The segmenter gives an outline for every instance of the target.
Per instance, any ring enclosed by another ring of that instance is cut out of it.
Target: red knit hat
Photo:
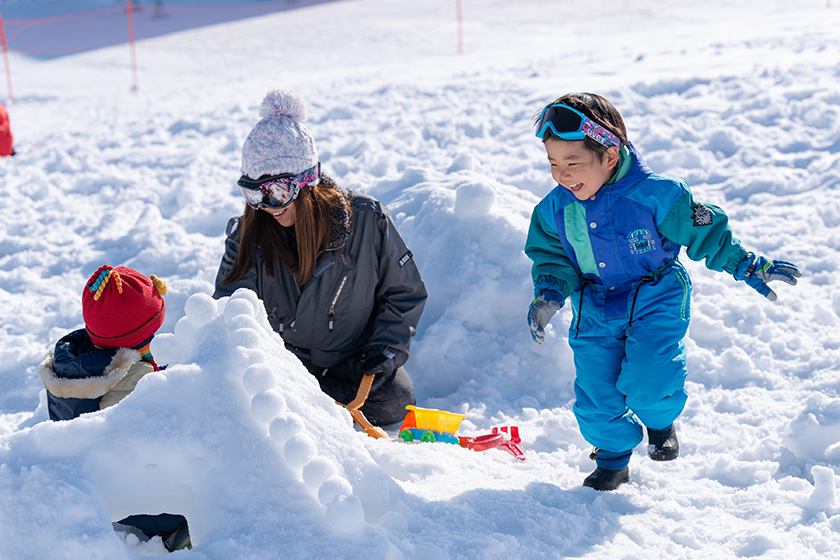
[[[95,345],[108,348],[127,347],[131,348],[139,345],[152,337],[163,323],[165,314],[165,303],[162,296],[167,292],[166,282],[154,276],[147,277],[130,268],[121,266],[116,268],[104,265],[93,274],[86,285],[82,295],[83,316],[87,331]]]

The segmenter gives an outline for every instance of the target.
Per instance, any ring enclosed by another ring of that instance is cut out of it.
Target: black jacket
[[[320,258],[313,278],[299,288],[296,277],[281,262],[275,276],[269,275],[260,248],[256,248],[251,267],[244,277],[230,285],[221,284],[233,264],[239,248],[239,218],[230,219],[227,230],[226,250],[216,277],[215,298],[228,296],[240,288],[252,289],[264,303],[271,326],[281,335],[287,347],[310,368],[329,368],[376,346],[386,346],[394,353],[397,367],[408,359],[410,341],[421,315],[427,295],[424,284],[410,252],[395,226],[386,207],[371,197],[341,189],[350,200],[351,215],[335,216],[332,238],[328,248]]]

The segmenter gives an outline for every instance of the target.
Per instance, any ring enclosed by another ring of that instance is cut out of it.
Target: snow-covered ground
[[[202,16],[176,7],[202,3],[165,1],[178,31],[138,42],[136,93],[126,44],[40,61],[13,51],[9,55],[15,102],[8,105],[19,154],[0,162],[0,559],[128,559],[165,553],[160,542],[139,543],[112,530],[110,522],[132,513],[180,512],[188,517],[195,547],[171,557],[205,559],[325,558],[769,558],[840,558],[840,271],[840,8],[822,0],[711,0],[688,3],[644,0],[634,2],[463,0],[463,54],[458,54],[457,1],[348,0],[292,5],[293,9],[191,29],[173,19]],[[689,402],[678,423],[683,455],[673,463],[652,463],[640,444],[631,463],[631,482],[608,494],[579,486],[593,467],[571,411],[574,372],[567,340],[568,308],[556,315],[542,347],[532,343],[524,319],[532,294],[530,262],[522,251],[531,209],[553,187],[542,147],[532,133],[532,117],[544,104],[567,91],[596,91],[611,99],[624,115],[631,138],[655,171],[686,178],[698,199],[724,207],[745,247],[764,255],[792,260],[804,270],[798,287],[780,286],[773,304],[740,282],[685,259],[695,285],[689,339]],[[421,406],[467,414],[458,435],[482,435],[497,426],[519,426],[526,462],[498,449],[478,453],[446,444],[410,444],[366,438],[284,348],[252,293],[211,300],[226,221],[244,206],[235,186],[242,142],[258,117],[258,104],[272,86],[297,90],[311,102],[310,123],[325,170],[343,184],[385,201],[415,256],[430,295],[408,364]],[[59,336],[82,325],[80,296],[85,280],[101,264],[130,266],[168,281],[167,318],[151,349],[168,370],[143,378],[136,391],[116,407],[69,422],[49,423],[36,366]],[[37,17],[38,0],[3,0],[0,9],[5,19]],[[154,24],[149,0],[135,18],[137,27]],[[80,8],[101,9],[121,2],[84,0]],[[112,30],[91,18],[90,36]]]

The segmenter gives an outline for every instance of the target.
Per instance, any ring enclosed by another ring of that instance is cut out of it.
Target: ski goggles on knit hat
[[[618,137],[577,110],[562,104],[552,104],[544,108],[538,122],[536,136],[542,139],[549,129],[557,138],[565,140],[582,140],[587,136],[606,147],[616,146],[621,147]]]
[[[292,203],[297,197],[302,187],[312,184],[320,178],[320,162],[313,167],[297,174],[288,173],[271,176],[257,180],[252,180],[244,174],[237,183],[247,204],[255,210],[265,207],[272,208],[283,208]]]

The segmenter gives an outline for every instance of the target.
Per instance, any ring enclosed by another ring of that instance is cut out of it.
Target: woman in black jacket
[[[253,290],[264,303],[271,326],[281,335],[286,345],[318,380],[322,390],[351,411],[357,422],[369,429],[366,419],[377,425],[393,424],[405,418],[405,406],[416,403],[412,381],[402,366],[408,358],[409,345],[426,300],[425,286],[411,255],[384,205],[369,196],[345,190],[321,172],[312,138],[302,123],[307,115],[304,101],[292,92],[273,90],[265,97],[260,112],[262,119],[251,132],[243,145],[242,174],[238,184],[247,203],[244,214],[228,222],[226,248],[217,276],[214,298],[228,296],[241,287]]]

